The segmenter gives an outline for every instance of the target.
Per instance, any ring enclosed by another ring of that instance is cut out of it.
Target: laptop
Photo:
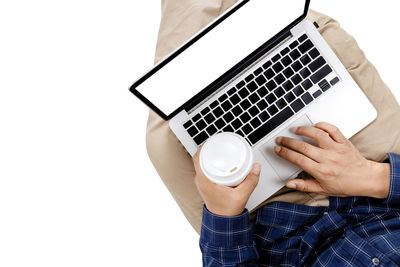
[[[246,207],[251,211],[281,188],[288,179],[296,177],[301,171],[298,167],[276,156],[273,150],[277,136],[286,136],[311,141],[293,134],[291,129],[298,126],[310,125],[324,121],[338,126],[346,137],[350,138],[374,120],[378,114],[318,31],[318,24],[305,20],[311,0],[243,0],[236,4],[168,56],[136,82],[129,90],[165,120],[169,120],[169,126],[192,157],[201,145],[210,137],[221,132],[234,132],[245,138],[252,147],[255,162],[261,163],[262,167],[259,183],[249,200]]]

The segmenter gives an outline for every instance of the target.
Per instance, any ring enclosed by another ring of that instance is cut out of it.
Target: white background
[[[201,256],[198,246],[198,236],[186,221],[150,163],[145,150],[145,129],[148,109],[129,93],[128,88],[135,79],[152,66],[160,15],[160,1],[95,1],[83,0],[55,1],[1,0],[0,5],[0,266],[75,266],[201,266]],[[354,0],[312,0],[312,8],[328,14],[339,20],[344,28],[354,35],[393,92],[400,100],[400,89],[398,84],[400,55],[398,49],[399,5],[396,0],[376,1]]]

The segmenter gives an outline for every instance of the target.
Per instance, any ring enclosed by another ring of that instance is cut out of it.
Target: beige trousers
[[[350,139],[365,157],[378,161],[383,160],[387,152],[400,153],[400,108],[388,87],[384,84],[375,68],[367,59],[365,55],[360,49],[353,37],[346,33],[335,20],[314,11],[310,11],[307,18],[320,24],[320,32],[374,106],[378,112],[378,118],[370,125]],[[203,202],[197,190],[193,180],[195,174],[192,159],[169,128],[168,123],[150,110],[147,128],[147,147],[149,156],[158,173],[188,220],[198,233],[200,230]],[[162,0],[162,16],[156,54],[156,62],[160,61],[167,55],[236,2],[235,0]],[[283,188],[261,205],[274,201],[282,201],[313,206],[325,206],[329,204],[327,197],[317,194],[303,193]]]

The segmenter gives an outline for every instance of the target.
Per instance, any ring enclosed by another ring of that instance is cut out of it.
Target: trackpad
[[[305,115],[304,115],[292,123],[286,128],[276,135],[260,148],[261,151],[266,160],[267,160],[274,169],[279,176],[283,181],[286,181],[293,176],[301,171],[297,166],[283,159],[276,155],[274,151],[274,147],[276,146],[276,138],[279,136],[283,136],[305,141],[306,142],[314,145],[316,143],[312,139],[303,136],[299,136],[293,133],[293,129],[300,126],[311,126],[312,124],[309,118]]]

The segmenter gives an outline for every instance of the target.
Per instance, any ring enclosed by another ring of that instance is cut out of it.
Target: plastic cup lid
[[[207,141],[204,145],[200,154],[200,164],[205,175],[212,181],[219,184],[227,185],[231,185],[240,180],[244,179],[247,175],[251,168],[252,162],[252,152],[250,146],[244,138],[236,134],[230,133],[222,133],[214,136],[207,140]]]

